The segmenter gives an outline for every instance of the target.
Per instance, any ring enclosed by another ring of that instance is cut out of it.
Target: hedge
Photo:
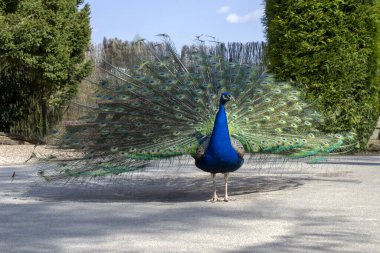
[[[379,0],[282,0],[266,0],[266,16],[263,21],[266,28],[266,34],[268,42],[268,49],[269,69],[282,79],[293,80],[295,84],[305,90],[310,100],[315,101],[316,106],[326,115],[327,121],[323,127],[325,131],[338,132],[356,130],[362,147],[365,145],[375,126],[379,113],[380,90],[379,85],[379,34]]]

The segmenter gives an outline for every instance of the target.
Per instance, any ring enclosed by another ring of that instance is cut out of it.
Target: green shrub
[[[82,6],[83,0],[0,0],[0,105],[0,131],[16,134],[35,139],[41,137],[46,134],[48,129],[58,120],[66,104],[76,92],[79,83],[91,70],[91,62],[85,59],[85,51],[90,41],[90,10],[88,4]]]
[[[379,17],[378,13],[379,1],[369,0],[322,0],[318,1],[310,0],[266,0],[266,16],[263,21],[266,27],[266,34],[268,41],[268,56],[270,64],[269,69],[283,79],[291,79],[306,91],[309,97],[328,118],[323,130],[335,132],[355,130],[358,134],[361,146],[365,145],[373,129],[379,115],[379,79],[376,73],[379,65],[376,52],[378,43],[377,30],[379,26]]]

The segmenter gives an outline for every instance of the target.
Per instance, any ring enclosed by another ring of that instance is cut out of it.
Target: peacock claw
[[[224,199],[216,197],[212,197],[211,199],[207,200],[207,202],[215,203],[216,202],[220,202],[224,201]]]
[[[236,198],[232,198],[228,196],[229,197],[224,197],[223,200],[225,202],[231,202],[236,201]]]

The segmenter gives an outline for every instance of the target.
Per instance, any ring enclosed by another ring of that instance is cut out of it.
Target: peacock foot
[[[205,202],[211,202],[212,203],[224,201],[224,199],[220,198],[219,198],[216,196],[213,197]]]
[[[228,196],[226,198],[226,195],[223,199],[224,202],[229,202],[237,200],[235,199],[237,198],[232,198]]]

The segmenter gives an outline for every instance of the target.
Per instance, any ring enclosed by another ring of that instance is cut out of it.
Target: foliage
[[[115,38],[108,39],[104,38],[103,43],[95,47],[95,51],[92,52],[93,57],[98,61],[102,58],[107,62],[120,67],[126,67],[134,65],[143,58],[152,59],[152,51],[155,55],[159,55],[161,56],[170,54],[170,51],[164,43],[151,42],[145,43],[141,43],[142,39],[139,41],[128,42]],[[206,46],[209,54],[223,53],[225,60],[239,62],[250,63],[261,66],[266,64],[266,44],[262,42],[252,42],[246,43],[231,42],[227,43],[214,43]],[[194,51],[198,50],[196,45],[184,45],[182,48],[180,53],[182,61],[185,61]]]
[[[367,140],[373,129],[379,114],[379,80],[376,74],[379,63],[376,54],[376,39],[379,29],[379,1],[367,0],[323,0],[319,1],[305,0],[266,0],[266,16],[263,21],[267,29],[269,69],[282,79],[290,79],[298,83],[309,95],[320,109],[328,117],[324,130],[337,132],[355,130],[357,131],[362,147],[366,144]]]
[[[91,70],[91,62],[85,59],[85,51],[90,39],[89,8],[87,4],[80,9],[82,1],[76,0],[0,0],[0,85],[1,89],[0,102],[2,106],[0,112],[0,131],[13,132],[24,136],[38,138],[46,134],[48,129],[59,117],[64,106],[76,92],[78,84]]]
[[[376,0],[375,3],[373,10],[374,10],[375,19],[377,31],[376,38],[376,48],[375,48],[377,63],[377,79],[376,81],[379,85],[380,83],[380,0]]]

